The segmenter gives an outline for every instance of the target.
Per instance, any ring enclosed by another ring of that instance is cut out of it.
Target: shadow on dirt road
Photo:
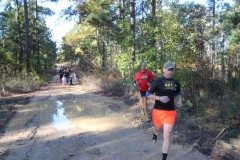
[[[0,140],[0,159],[9,160],[39,160],[43,159],[60,160],[113,160],[125,160],[129,159],[134,160],[157,160],[161,159],[161,141],[153,145],[151,142],[151,134],[149,131],[153,125],[149,124],[149,129],[142,128],[142,121],[135,117],[138,112],[138,106],[128,106],[117,98],[109,97],[93,94],[83,90],[82,86],[62,86],[58,83],[52,83],[33,94],[29,104],[21,104],[17,106],[18,110],[16,114],[9,123],[4,134]],[[169,160],[203,160],[207,159],[203,155],[196,151],[191,150],[187,147],[182,145],[172,144],[169,155]]]

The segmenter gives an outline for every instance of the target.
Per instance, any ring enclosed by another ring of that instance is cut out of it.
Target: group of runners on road
[[[176,116],[176,107],[182,107],[182,97],[181,99],[182,94],[180,84],[177,80],[173,78],[173,74],[175,69],[175,65],[171,62],[166,62],[163,67],[163,76],[158,78],[155,77],[154,73],[147,69],[147,66],[145,62],[141,62],[140,66],[140,70],[135,75],[134,81],[137,86],[140,93],[142,104],[140,105],[140,109],[141,113],[145,116],[147,122],[153,122],[154,128],[152,138],[153,143],[156,143],[158,138],[160,134],[161,129],[163,128],[163,141],[162,150],[163,154],[162,156],[162,160],[166,160],[168,155],[169,148],[170,142],[170,136],[175,122]],[[72,85],[73,81],[76,77],[76,73],[69,68],[62,66],[59,71],[60,80],[62,84],[68,84]],[[155,100],[154,106],[150,116],[147,105],[147,99]]]
[[[60,83],[62,83],[63,85],[70,84],[68,85],[73,85],[73,82],[76,82],[77,79],[76,74],[71,68],[66,67],[62,65],[61,65],[60,69],[58,71],[60,79]]]
[[[150,122],[152,120],[154,127],[153,133],[152,137],[153,143],[156,143],[162,127],[163,129],[163,141],[162,150],[163,154],[162,156],[162,160],[166,160],[168,155],[169,148],[170,142],[170,136],[175,122],[176,116],[176,107],[182,107],[182,97],[181,99],[182,94],[179,82],[173,78],[173,74],[175,69],[175,65],[171,62],[166,62],[163,67],[163,76],[155,79],[154,74],[147,69],[145,62],[141,62],[140,67],[140,71],[136,75],[134,79],[139,91],[141,96],[142,104],[140,108],[141,113],[146,117],[146,121]],[[147,99],[156,100],[152,111],[152,116],[149,116],[147,105]],[[152,117],[152,119],[149,118]]]

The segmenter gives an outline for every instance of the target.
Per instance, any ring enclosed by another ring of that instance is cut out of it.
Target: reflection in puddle
[[[67,118],[64,114],[65,110],[62,106],[63,106],[63,103],[60,101],[56,101],[55,106],[56,104],[57,112],[53,115],[52,120],[52,124],[55,129],[60,130],[67,130],[71,128],[71,124],[70,126],[69,121]]]
[[[110,110],[108,106],[107,106],[102,103],[94,103],[91,101],[84,101],[76,99],[71,99],[73,100],[60,100],[62,101],[57,100],[55,103],[55,107],[56,111],[52,114],[51,122],[51,126],[54,128],[58,130],[67,130],[75,128],[80,128],[84,130],[91,131],[104,131],[110,129],[116,128],[117,127],[121,127],[125,126],[125,124],[124,120],[119,120],[122,119],[122,118],[115,114]]]
[[[49,127],[58,131],[62,130],[64,131],[72,129],[78,129],[90,131],[105,131],[111,129],[120,127],[124,127],[126,122],[124,121],[124,117],[120,114],[115,112],[106,105],[106,100],[102,99],[102,97],[94,97],[93,100],[87,97],[85,98],[80,97],[78,98],[65,98],[58,100],[53,98],[36,101],[31,102],[20,109],[19,110],[8,126],[8,131],[17,131],[23,127],[36,115],[40,117],[39,122],[40,127],[45,126]]]

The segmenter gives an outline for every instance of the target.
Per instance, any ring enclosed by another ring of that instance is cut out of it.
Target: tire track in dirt
[[[86,92],[81,86],[62,86],[59,84],[50,84],[39,91],[35,92],[35,96],[29,104],[21,106],[14,117],[10,122],[4,135],[0,140],[0,150],[5,151],[4,154],[0,155],[0,159],[9,160],[49,160],[47,159],[56,160],[121,160],[129,159],[134,160],[157,160],[161,155],[161,139],[155,146],[151,142],[151,133],[152,123],[144,123],[138,112],[138,106],[129,106],[113,97],[107,97]],[[194,158],[196,160],[205,160],[204,156],[197,152],[191,150],[180,145],[172,144],[171,155],[168,160],[182,160],[183,155],[187,160]],[[54,128],[55,123],[60,123],[64,127],[60,129]]]

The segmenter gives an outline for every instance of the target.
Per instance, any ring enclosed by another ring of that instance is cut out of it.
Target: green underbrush
[[[36,72],[25,73],[27,72],[22,72],[9,75],[11,74],[5,75],[7,74],[1,75],[0,82],[0,95],[3,96],[7,96],[12,94],[27,93],[33,91],[34,91],[47,84],[51,76],[46,74],[41,76],[35,73]]]

